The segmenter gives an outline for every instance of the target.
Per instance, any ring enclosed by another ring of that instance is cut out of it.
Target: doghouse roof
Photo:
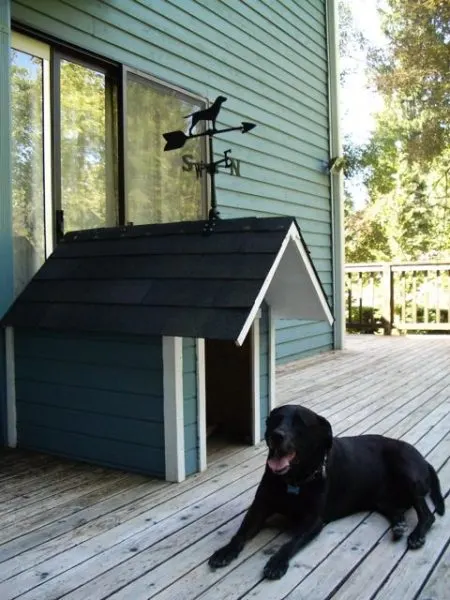
[[[101,229],[68,233],[2,319],[2,325],[53,330],[175,336],[234,340],[242,344],[264,299],[278,317],[332,321],[332,316],[322,287],[294,217],[217,220],[213,233],[206,236],[203,232],[205,221],[186,222]]]

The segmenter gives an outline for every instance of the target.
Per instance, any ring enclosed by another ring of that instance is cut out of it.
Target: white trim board
[[[183,350],[181,337],[171,337],[163,336],[162,340],[163,350],[163,378],[164,400],[164,426],[165,460],[165,472],[166,480],[174,482],[182,482],[185,478],[184,407],[183,384]]]
[[[332,210],[332,251],[333,283],[333,307],[335,316],[334,333],[334,349],[340,349],[344,348],[345,332],[345,297],[344,274],[345,250],[344,245],[345,241],[344,222],[344,179],[342,170],[332,170],[330,175]],[[329,92],[330,159],[342,156],[343,152],[342,145],[342,138],[340,124],[340,76],[339,53],[339,38],[338,25],[339,21],[338,0],[326,0],[327,33],[328,75]]]
[[[251,330],[251,373],[252,379],[251,383],[252,391],[252,442],[254,446],[261,441],[261,420],[260,397],[260,314],[258,314],[253,323]]]
[[[331,325],[334,319],[319,280],[313,267],[307,250],[301,239],[296,224],[292,223],[282,243],[279,251],[257,296],[253,306],[246,320],[236,341],[237,345],[242,345],[264,299],[271,308],[273,316],[285,318],[295,318],[311,320],[326,321]]]
[[[206,415],[206,368],[205,345],[205,340],[201,338],[196,338],[196,362],[197,384],[197,425],[198,447],[198,469],[200,472],[206,470],[207,466],[207,438]]]
[[[268,362],[269,394],[269,412],[276,407],[276,333],[275,320],[273,316],[271,307],[268,307],[268,312],[267,316],[268,322],[267,324],[268,328]]]

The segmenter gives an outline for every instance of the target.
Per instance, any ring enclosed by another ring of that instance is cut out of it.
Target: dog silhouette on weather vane
[[[192,131],[199,121],[211,121],[213,131],[216,131],[216,120],[220,110],[221,106],[227,99],[225,96],[220,95],[216,99],[213,104],[205,109],[199,110],[190,114],[185,116],[184,118],[191,118],[191,123],[189,129],[189,136],[192,136]]]
[[[193,112],[183,118],[191,118],[188,134],[181,130],[172,131],[164,133],[163,136],[166,142],[164,151],[169,151],[182,148],[188,140],[200,137],[208,137],[209,157],[210,162],[203,162],[195,163],[197,174],[205,171],[210,177],[211,200],[207,223],[205,224],[204,233],[209,235],[212,231],[216,220],[220,218],[220,214],[217,208],[215,185],[215,176],[218,172],[219,166],[230,170],[232,163],[231,158],[228,156],[231,150],[227,150],[223,153],[224,157],[219,160],[213,161],[213,138],[216,134],[220,134],[235,131],[246,133],[256,127],[255,123],[247,122],[243,122],[238,126],[225,128],[218,130],[216,127],[216,121],[222,105],[228,98],[220,94],[209,107]],[[203,131],[196,133],[192,133],[193,130],[200,121],[207,121],[211,122],[211,126]]]

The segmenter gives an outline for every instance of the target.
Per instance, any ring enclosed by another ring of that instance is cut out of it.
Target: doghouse
[[[27,448],[179,481],[207,466],[208,433],[221,434],[244,443],[257,444],[263,435],[265,418],[274,402],[275,353],[274,319],[283,317],[333,321],[327,300],[294,217],[258,218],[216,220],[212,233],[205,233],[205,221],[186,222],[82,231],[67,234],[1,321],[14,350],[9,358],[10,385],[8,423],[12,445]]]

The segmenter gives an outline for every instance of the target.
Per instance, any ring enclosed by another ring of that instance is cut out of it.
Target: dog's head
[[[317,463],[322,461],[332,444],[332,429],[330,423],[323,417],[304,407],[297,405],[285,405],[272,410],[267,420],[265,439],[269,449],[267,464],[268,468],[276,475],[285,475],[293,466],[297,466],[301,471],[307,473],[310,467],[317,467]]]

